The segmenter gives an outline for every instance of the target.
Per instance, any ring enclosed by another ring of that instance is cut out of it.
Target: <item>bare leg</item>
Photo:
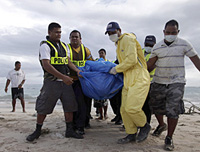
[[[158,121],[159,125],[159,126],[163,126],[165,123],[164,122],[163,115],[155,115]]]
[[[104,119],[107,119],[108,118],[107,114],[108,104],[107,106],[103,106],[104,110]]]
[[[16,99],[14,99],[12,100],[12,104],[13,110],[10,112],[15,112]]]
[[[72,122],[73,120],[73,112],[66,112],[64,113],[65,119],[65,121],[68,122]]]
[[[25,110],[25,102],[23,98],[20,98],[22,107],[23,112],[27,112]]]
[[[37,123],[39,124],[43,124],[44,121],[46,117],[46,115],[38,114],[37,115]]]
[[[99,109],[100,117],[96,119],[102,120],[103,118],[103,111],[102,107],[100,108]]]
[[[168,132],[167,136],[171,137],[172,138],[174,132],[178,122],[178,119],[168,118],[167,117],[168,127]]]

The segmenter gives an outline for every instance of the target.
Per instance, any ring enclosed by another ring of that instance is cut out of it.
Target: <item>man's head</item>
[[[101,49],[98,51],[99,55],[100,58],[104,58],[105,59],[106,54],[106,50],[102,48],[103,49]]]
[[[156,40],[155,36],[151,35],[147,35],[149,36],[146,36],[144,43],[144,48],[146,53],[151,53],[152,47],[156,44]]]
[[[178,22],[175,20],[172,20],[168,21],[165,25],[165,29],[163,31],[165,39],[165,41],[170,42],[176,41],[174,40],[176,39],[178,34],[180,30],[178,29],[179,27]]]
[[[69,38],[70,40],[71,45],[74,47],[79,47],[82,42],[81,41],[81,33],[77,30],[73,30],[70,34]]]
[[[120,38],[121,33],[121,29],[118,23],[116,22],[110,22],[107,26],[105,34],[107,34],[108,33],[110,40],[114,42],[117,42],[118,38],[119,36]]]
[[[17,70],[18,71],[21,67],[21,63],[18,61],[16,61],[15,64],[15,70]]]
[[[61,37],[61,26],[57,23],[53,22],[49,24],[48,29],[48,33],[50,40],[51,40],[55,42],[59,42]]]
[[[153,47],[156,43],[156,39],[154,35],[149,35],[147,36],[146,37],[144,42],[144,46],[147,47]]]

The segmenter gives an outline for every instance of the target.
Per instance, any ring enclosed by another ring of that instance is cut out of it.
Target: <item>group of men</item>
[[[159,124],[153,134],[155,136],[159,136],[163,131],[167,130],[167,134],[165,141],[164,149],[172,151],[174,148],[172,137],[178,122],[179,114],[184,113],[184,107],[183,98],[185,82],[185,76],[184,55],[188,56],[198,70],[200,71],[200,60],[197,53],[189,42],[178,37],[178,33],[180,32],[178,22],[175,20],[171,20],[166,23],[163,31],[164,35],[164,39],[156,44],[146,44],[146,53],[152,55],[145,57],[148,61],[146,66],[141,47],[137,41],[135,35],[127,33],[122,34],[118,23],[112,22],[108,24],[106,34],[108,33],[110,40],[114,42],[117,47],[117,57],[120,64],[110,70],[110,74],[116,74],[123,71],[124,77],[124,86],[122,92],[122,98],[121,113],[123,122],[125,126],[126,132],[128,135],[124,138],[118,140],[118,143],[122,144],[134,141],[140,142],[146,139],[149,133],[151,128],[149,124],[150,122],[148,106],[144,109],[145,104],[143,103],[149,104],[151,113],[155,114],[157,120]],[[155,70],[149,91],[150,82],[150,78],[147,69],[150,72],[155,69]],[[164,123],[163,117],[165,114],[167,118],[167,124]],[[151,36],[145,39],[156,39]],[[147,116],[145,116],[143,110],[147,112]],[[149,92],[150,99],[146,98]]]
[[[105,34],[108,34],[110,39],[117,47],[116,51],[119,64],[109,70],[109,74],[123,73],[124,77],[124,85],[120,95],[121,100],[120,107],[120,111],[122,119],[127,134],[127,136],[118,140],[117,144],[123,144],[131,142],[142,142],[147,138],[151,128],[150,124],[151,118],[151,113],[155,114],[159,124],[153,134],[155,136],[159,136],[163,131],[167,130],[167,135],[165,139],[165,150],[173,150],[174,148],[172,137],[178,122],[179,114],[184,113],[184,104],[182,99],[184,93],[185,79],[184,56],[188,56],[200,72],[200,60],[197,53],[189,42],[178,37],[179,27],[177,20],[171,20],[166,23],[163,31],[164,35],[164,39],[157,43],[155,37],[151,35],[147,36],[145,40],[145,46],[143,50],[137,40],[133,33],[126,33],[122,34],[121,28],[117,22],[110,22],[107,26]],[[36,101],[37,121],[35,131],[26,138],[29,142],[38,138],[41,134],[41,129],[44,121],[47,115],[52,113],[58,99],[62,102],[66,124],[66,128],[65,137],[71,137],[79,139],[83,139],[84,127],[89,125],[89,121],[91,104],[91,100],[83,94],[78,77],[81,77],[80,70],[76,67],[84,66],[86,60],[93,60],[91,53],[88,48],[83,45],[81,41],[81,33],[75,30],[70,33],[70,44],[67,45],[60,41],[61,35],[61,26],[57,23],[50,23],[48,29],[47,41],[42,41],[39,50],[40,60],[44,73],[44,82],[40,94]],[[167,125],[163,120],[163,115],[167,115]]]

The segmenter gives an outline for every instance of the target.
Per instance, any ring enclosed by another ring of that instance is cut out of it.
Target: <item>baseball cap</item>
[[[147,35],[149,36],[146,36],[144,44],[145,43],[146,45],[146,43],[154,45],[156,43],[156,39],[155,36],[151,35]]]
[[[110,22],[107,26],[105,34],[106,34],[110,31],[113,32],[117,29],[120,29],[119,24],[116,22]]]

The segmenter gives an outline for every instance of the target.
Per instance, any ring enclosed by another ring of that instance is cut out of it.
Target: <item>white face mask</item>
[[[164,36],[166,41],[171,42],[175,41],[175,40],[177,37],[177,35],[166,35]]]
[[[118,38],[118,34],[111,34],[113,35],[109,35],[109,39],[113,42],[117,42]]]
[[[152,47],[145,47],[144,46],[145,52],[150,53],[151,53]]]

